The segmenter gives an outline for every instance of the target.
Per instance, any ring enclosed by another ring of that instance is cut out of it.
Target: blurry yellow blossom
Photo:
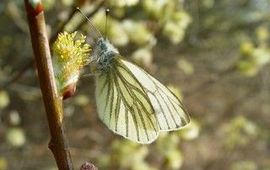
[[[6,105],[7,107],[10,101],[8,93],[6,91],[0,90],[0,109],[2,109],[6,107]]]
[[[9,144],[15,147],[20,147],[24,145],[26,141],[25,135],[24,131],[20,128],[11,128],[7,130],[6,135],[6,139]]]
[[[260,48],[256,48],[249,52],[246,48],[245,50],[246,53],[244,53],[249,55],[244,55],[237,64],[237,68],[244,74],[247,76],[252,76],[256,75],[261,68],[265,65],[270,62],[270,50],[269,48],[261,47]]]
[[[172,43],[176,44],[182,41],[184,37],[186,30],[188,26],[191,22],[191,18],[187,13],[183,11],[179,11],[179,12],[174,13],[171,18],[167,21],[166,20],[165,25],[163,29],[163,34],[170,39]]]
[[[266,26],[258,26],[256,30],[256,44],[249,40],[246,40],[242,43],[240,47],[241,57],[237,64],[237,68],[238,68],[240,72],[247,76],[254,76],[266,65],[270,62],[270,49],[268,44],[269,38],[269,32]]]
[[[184,159],[181,152],[179,150],[175,149],[176,150],[171,150],[167,155],[167,160],[168,160],[167,162],[169,169],[174,170],[179,170],[183,163],[183,159]]]
[[[122,46],[126,45],[129,41],[128,35],[120,22],[109,16],[106,16],[108,17],[107,19],[108,23],[107,27],[105,27],[106,23],[106,17],[104,10],[99,10],[96,15],[92,18],[92,20],[94,24],[101,32],[105,36],[107,36],[112,43],[117,46]],[[105,35],[106,34],[108,35]]]
[[[101,156],[100,163],[103,167],[104,169],[108,169],[113,163],[114,167],[115,168],[120,169],[141,170],[157,170],[149,165],[145,160],[145,159],[149,152],[148,147],[145,145],[141,145],[125,140],[115,140],[111,145],[111,153],[113,154],[107,155],[108,154]]]
[[[258,170],[258,165],[256,165],[256,163],[252,161],[244,160],[242,161],[238,161],[233,163],[231,166],[230,170]]]
[[[160,18],[164,13],[163,12],[163,8],[164,10],[165,6],[168,2],[169,1],[159,0],[145,0],[147,1],[142,1],[143,6],[146,11],[152,16],[156,18]]]
[[[242,55],[246,56],[250,56],[251,55],[253,50],[254,50],[254,46],[252,42],[248,41],[246,41],[242,43],[240,47],[240,48]]]
[[[180,68],[186,75],[190,75],[194,73],[194,69],[193,65],[187,60],[185,59],[182,59],[178,60],[177,64],[178,68]]]
[[[137,22],[130,20],[126,20],[124,21],[123,22],[123,26],[129,37],[130,41],[130,42],[134,43],[138,45],[148,45],[152,46],[155,45],[156,41],[155,37],[152,34],[146,27],[144,23],[142,22]]]
[[[196,120],[192,119],[188,125],[180,131],[177,133],[180,133],[181,137],[186,140],[191,140],[195,139],[199,136],[200,132],[200,126],[198,122]]]
[[[172,43],[176,44],[182,41],[183,37],[184,39],[185,32],[182,28],[181,30],[179,26],[177,23],[170,21],[168,23],[167,21],[164,27],[163,34],[169,38]]]
[[[138,4],[139,0],[110,0],[109,2],[111,6],[116,6],[121,7],[132,6]]]
[[[0,170],[7,170],[7,165],[8,167],[7,163],[8,165],[7,160],[5,157],[0,156]]]
[[[182,41],[184,37],[186,30],[186,29],[191,22],[191,18],[188,14],[188,13],[183,10],[183,2],[174,0],[176,1],[154,0],[149,0],[145,1],[142,1],[142,5],[145,11],[152,17],[157,20],[162,30],[163,35],[164,35],[169,38],[169,39],[172,43],[176,44]]]
[[[131,56],[134,61],[140,65],[144,66],[148,68],[151,67],[153,59],[153,56],[150,50],[151,49],[145,48],[139,48],[139,49],[134,52],[133,52],[132,56]]]
[[[267,41],[265,40],[269,39],[269,32],[267,27],[263,26],[259,26],[256,30],[256,35],[259,41],[262,42]]]
[[[160,156],[162,156],[164,160],[166,168],[172,170],[179,170],[183,163],[183,157],[180,148],[179,149],[180,138],[179,134],[175,132],[168,134],[168,132],[163,132],[159,135],[161,136],[158,138],[156,146],[158,150]]]
[[[225,142],[225,146],[230,149],[233,149],[238,146],[242,146],[248,144],[248,143],[252,138],[257,136],[258,132],[258,128],[257,127],[254,123],[242,116],[238,116],[234,118],[224,127],[225,137],[226,135],[224,142]]]
[[[21,119],[19,114],[17,110],[12,110],[11,112],[10,110],[9,117],[9,121],[11,125],[19,125],[21,123]]]

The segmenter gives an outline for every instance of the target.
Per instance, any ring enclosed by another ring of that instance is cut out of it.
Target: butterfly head
[[[118,50],[107,40],[106,40],[102,37],[97,40],[95,48],[94,47],[93,57],[92,59],[96,65],[98,70],[108,70],[109,66],[110,68],[112,64],[112,59],[118,54],[119,54]]]

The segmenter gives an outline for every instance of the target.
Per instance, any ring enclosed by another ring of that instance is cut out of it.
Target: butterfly
[[[145,144],[152,143],[158,136],[160,131],[168,131],[177,130],[188,124],[190,120],[189,116],[185,110],[183,105],[179,99],[166,87],[140,67],[124,59],[108,40],[101,37],[97,41],[92,58],[97,73],[96,78],[96,99],[98,114],[102,122],[111,130],[115,133],[135,142]]]
[[[96,28],[91,23],[89,19],[82,13],[90,23],[92,28],[99,34],[96,38],[90,64],[93,72],[96,73],[96,92],[95,92],[98,115],[102,122],[111,130],[115,133],[135,142],[143,144],[149,144],[156,140],[161,131],[167,131],[178,130],[186,125],[191,121],[187,112],[186,112],[182,103],[169,89],[141,68],[123,58],[119,52],[107,39],[103,38]]]

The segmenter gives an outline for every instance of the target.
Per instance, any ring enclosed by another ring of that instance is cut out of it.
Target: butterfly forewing
[[[96,79],[97,86],[96,91],[96,95],[97,107],[100,119],[113,131],[118,134],[123,136],[131,140],[141,143],[150,143],[156,139],[158,135],[160,129],[158,125],[159,124],[156,116],[155,115],[155,110],[152,105],[147,93],[142,85],[128,67],[126,67],[119,56],[114,59],[113,65],[109,68],[110,70],[105,71],[98,75]]]
[[[167,88],[157,80],[146,72],[137,66],[129,62],[122,59],[121,62],[122,62],[124,66],[123,67],[127,68],[136,78],[140,83],[147,95],[155,112],[156,120],[157,118],[160,130],[167,131],[179,129],[189,123],[190,120],[188,115],[185,111],[183,105],[179,99]]]

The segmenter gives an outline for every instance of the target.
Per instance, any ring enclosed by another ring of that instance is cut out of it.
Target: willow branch
[[[53,70],[49,45],[46,29],[43,7],[40,1],[36,1],[24,0],[25,4],[25,8],[27,13],[28,23],[30,29],[32,45],[33,50],[38,71],[38,76],[46,112],[51,136],[49,147],[53,154],[56,161],[57,165],[60,170],[72,170],[72,163],[69,151],[68,150],[67,143],[64,131],[63,122],[63,116],[62,97],[59,97],[55,81]]]

